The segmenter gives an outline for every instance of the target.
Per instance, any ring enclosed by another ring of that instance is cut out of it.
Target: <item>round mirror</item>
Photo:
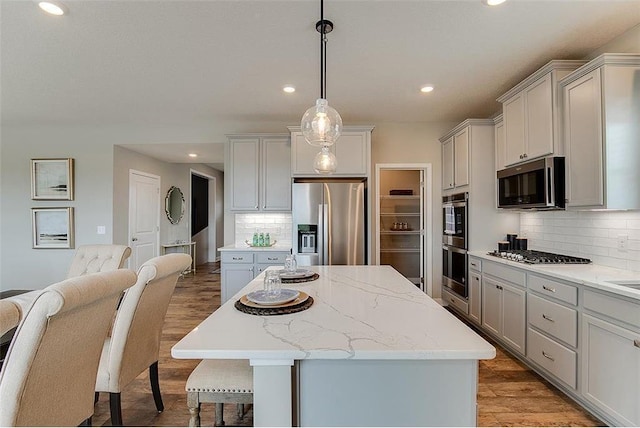
[[[179,187],[172,186],[167,193],[165,200],[165,209],[168,220],[173,224],[178,224],[182,218],[184,214],[185,208],[185,200],[182,192]]]

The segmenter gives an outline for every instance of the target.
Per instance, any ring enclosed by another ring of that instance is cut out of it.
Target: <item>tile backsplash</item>
[[[529,249],[532,249],[585,257],[600,265],[636,271],[640,271],[640,211],[550,211],[542,212],[522,213],[520,221],[520,236],[528,238]],[[624,242],[624,248],[620,248],[620,241]]]
[[[245,240],[251,242],[252,238],[254,232],[265,233],[269,233],[272,240],[276,239],[278,245],[290,246],[292,234],[292,217],[290,213],[243,213],[235,215],[235,244],[240,245],[244,244]]]

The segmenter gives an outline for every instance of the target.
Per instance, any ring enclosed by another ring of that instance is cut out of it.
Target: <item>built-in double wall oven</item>
[[[443,250],[442,280],[443,286],[447,288],[459,296],[466,299],[468,297],[467,280],[467,266],[468,198],[468,192],[443,196],[443,225],[442,252]]]

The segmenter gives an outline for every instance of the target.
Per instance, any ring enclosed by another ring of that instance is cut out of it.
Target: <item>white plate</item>
[[[294,272],[290,272],[285,270],[280,270],[280,277],[283,279],[296,279],[309,277],[314,276],[315,272],[310,270],[304,269],[298,269]]]
[[[291,301],[297,298],[300,294],[297,290],[287,289],[282,289],[279,295],[275,297],[268,296],[264,290],[260,290],[252,292],[246,295],[247,299],[252,302],[262,305],[278,305],[286,303]]]

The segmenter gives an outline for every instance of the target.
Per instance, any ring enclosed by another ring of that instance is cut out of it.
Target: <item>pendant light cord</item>
[[[325,30],[324,13],[324,1],[322,0],[320,2],[320,25],[321,29],[320,34],[320,98],[326,99],[326,93],[325,95],[326,85],[326,42],[327,42]]]

